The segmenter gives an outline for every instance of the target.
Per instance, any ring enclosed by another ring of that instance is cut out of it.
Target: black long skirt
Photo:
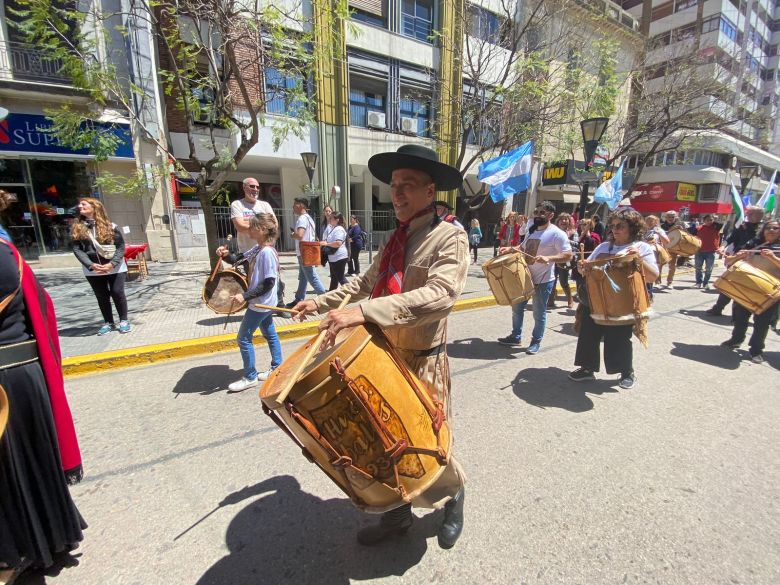
[[[9,407],[8,425],[0,443],[0,564],[12,567],[19,566],[23,559],[36,567],[49,567],[53,562],[53,555],[73,550],[83,538],[82,530],[87,527],[71,497],[61,464],[56,432],[44,377],[40,365],[36,362],[0,371],[0,382],[8,395]]]

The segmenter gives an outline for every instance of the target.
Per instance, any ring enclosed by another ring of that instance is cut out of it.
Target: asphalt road
[[[67,381],[85,461],[86,480],[72,490],[78,505],[90,526],[69,567],[26,577],[21,584],[86,585],[142,584],[201,585],[396,583],[497,584],[780,584],[780,376],[780,336],[770,331],[765,364],[753,365],[742,355],[717,347],[729,334],[728,319],[703,316],[715,295],[687,288],[657,295],[648,350],[634,343],[638,382],[633,390],[618,390],[614,376],[580,384],[567,381],[576,343],[568,310],[553,312],[540,354],[533,356],[496,344],[495,338],[509,333],[509,308],[491,308],[451,316],[449,353],[452,359],[456,451],[468,474],[465,532],[453,550],[439,550],[434,536],[442,513],[421,514],[407,537],[370,550],[354,543],[355,531],[367,521],[262,413],[256,391],[228,395],[225,385],[240,376],[238,352]],[[259,365],[267,363],[267,348],[258,346]],[[533,320],[528,312],[526,340]]]

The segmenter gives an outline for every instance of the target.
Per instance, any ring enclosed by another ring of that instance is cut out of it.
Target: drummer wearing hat
[[[434,203],[438,217],[443,221],[448,222],[461,229],[465,229],[462,223],[459,222],[456,216],[450,213],[453,209],[451,205],[446,200],[436,200]]]
[[[341,329],[372,322],[379,326],[409,367],[424,384],[432,399],[443,403],[445,412],[449,413],[450,376],[446,350],[446,328],[447,318],[465,283],[469,263],[466,231],[440,219],[435,210],[434,198],[437,191],[448,191],[459,187],[464,179],[458,170],[440,162],[435,151],[419,145],[404,145],[395,152],[380,153],[370,158],[368,165],[373,176],[390,186],[397,227],[368,270],[335,290],[297,304],[294,309],[302,313],[323,312],[336,308],[347,294],[354,301],[365,301],[356,307],[332,310],[325,316],[319,327],[327,331],[326,344],[332,344]],[[357,536],[360,543],[366,545],[376,544],[394,536],[404,534],[413,523],[412,505],[430,508],[444,507],[444,518],[438,533],[441,548],[452,548],[462,532],[464,497],[463,472],[453,456],[439,478],[430,488],[407,504],[383,514],[379,523],[362,529]]]

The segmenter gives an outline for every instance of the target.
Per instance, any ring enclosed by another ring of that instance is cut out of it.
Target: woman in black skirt
[[[81,459],[72,419],[64,392],[55,317],[51,301],[15,248],[5,240],[0,240],[0,383],[8,397],[10,418],[0,440],[0,582],[9,583],[27,567],[44,568],[53,565],[56,555],[74,550],[83,537],[82,531],[86,526],[69,493],[68,483],[76,483],[82,476]]]

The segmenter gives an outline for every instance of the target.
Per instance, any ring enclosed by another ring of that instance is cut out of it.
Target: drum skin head
[[[215,278],[207,281],[204,287],[202,295],[204,301],[209,308],[218,314],[232,314],[247,308],[247,303],[236,304],[232,301],[232,297],[240,293],[246,292],[247,286],[246,281],[242,275],[235,271],[231,270],[224,270],[217,274]]]

